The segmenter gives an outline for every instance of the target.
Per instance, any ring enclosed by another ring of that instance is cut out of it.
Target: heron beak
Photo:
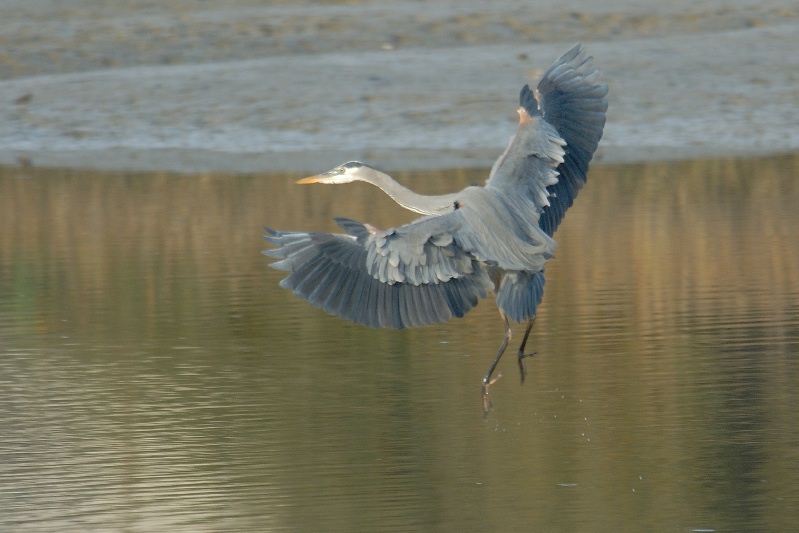
[[[301,179],[296,181],[297,184],[309,184],[323,182],[325,175],[314,175],[316,176],[312,176]]]
[[[342,173],[338,168],[330,171],[319,174],[301,179],[296,182],[298,184],[310,184],[314,183],[333,184],[341,182],[342,177]]]

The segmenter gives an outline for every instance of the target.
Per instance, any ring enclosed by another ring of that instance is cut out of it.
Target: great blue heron
[[[521,90],[518,128],[507,148],[493,166],[484,187],[468,187],[457,193],[434,196],[419,195],[399,184],[393,178],[360,162],[348,162],[327,172],[297,182],[335,184],[363,181],[377,186],[405,208],[425,216],[408,224],[385,230],[344,218],[334,219],[346,234],[287,232],[266,228],[266,240],[279,247],[263,252],[280,260],[270,266],[291,272],[279,284],[329,313],[372,327],[402,328],[432,324],[463,316],[493,289],[506,332],[498,351],[482,381],[483,406],[486,414],[491,406],[489,391],[495,369],[512,336],[510,321],[528,323],[517,355],[522,383],[525,377],[525,347],[543,294],[545,261],[552,257],[556,244],[552,236],[586,180],[586,172],[604,129],[608,87],[599,81],[600,75],[579,43],[555,62],[544,74],[534,94],[527,85]]]

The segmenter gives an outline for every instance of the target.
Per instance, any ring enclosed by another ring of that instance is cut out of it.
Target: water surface
[[[787,531],[799,523],[799,218],[799,156],[593,168],[589,182],[557,234],[557,257],[548,266],[545,296],[530,344],[539,354],[529,361],[529,381],[520,386],[513,357],[499,365],[505,376],[493,388],[494,410],[483,420],[478,384],[501,339],[502,327],[493,301],[485,300],[465,318],[444,325],[404,331],[375,331],[328,316],[276,286],[283,273],[268,269],[259,228],[334,230],[331,215],[343,215],[385,227],[413,219],[368,185],[299,187],[290,175],[231,175],[108,174],[16,168],[0,169],[0,507],[0,529],[18,531],[641,531]],[[484,181],[485,172],[459,171],[396,175],[420,192],[441,193]]]

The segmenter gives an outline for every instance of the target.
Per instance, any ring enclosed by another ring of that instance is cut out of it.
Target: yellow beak
[[[308,184],[317,183],[320,181],[321,177],[318,175],[314,176],[312,176],[301,179],[296,181],[297,184]]]

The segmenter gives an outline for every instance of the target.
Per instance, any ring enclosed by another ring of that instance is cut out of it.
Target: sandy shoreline
[[[476,2],[442,3],[423,14],[410,2],[354,2],[346,5],[278,4],[267,7],[243,0],[224,12],[207,10],[204,3],[190,1],[98,3],[88,10],[83,2],[11,1],[0,28],[0,163],[106,169],[251,172],[320,170],[349,159],[362,159],[390,169],[489,167],[513,132],[518,92],[576,40],[584,41],[611,88],[607,128],[597,159],[609,162],[776,153],[799,150],[799,9],[788,2],[728,2],[699,9],[679,0],[666,6],[641,0],[568,11],[545,1],[534,16],[523,2],[498,1],[487,11]],[[43,21],[62,20],[61,31]]]

